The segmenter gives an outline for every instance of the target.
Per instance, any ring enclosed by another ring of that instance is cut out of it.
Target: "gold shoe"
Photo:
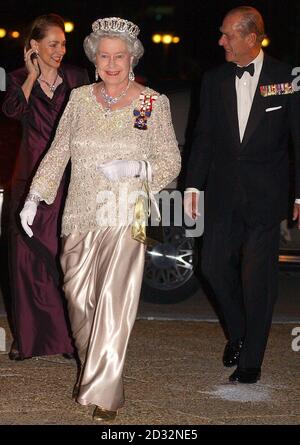
[[[111,411],[104,409],[97,405],[93,413],[93,420],[100,421],[111,421],[115,420],[117,413],[117,411]]]

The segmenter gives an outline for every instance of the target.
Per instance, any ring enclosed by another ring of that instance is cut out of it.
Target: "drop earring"
[[[135,76],[133,71],[132,68],[131,66],[128,77],[129,79],[129,81],[133,81],[135,80]]]
[[[95,67],[95,77],[96,83],[98,81],[99,77],[98,70],[97,72],[97,67]]]

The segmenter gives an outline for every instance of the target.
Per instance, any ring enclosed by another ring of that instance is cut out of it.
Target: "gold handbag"
[[[137,241],[150,246],[163,242],[163,228],[161,222],[161,218],[158,206],[149,186],[148,171],[148,162],[145,160],[146,170],[146,178],[142,186],[141,193],[138,197],[134,205],[133,220],[131,230],[132,238]],[[151,209],[155,210],[152,215],[152,219],[155,219],[156,224],[152,226],[151,215]]]

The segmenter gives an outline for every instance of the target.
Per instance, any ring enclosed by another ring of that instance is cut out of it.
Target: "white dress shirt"
[[[259,77],[261,72],[263,62],[264,54],[262,50],[260,50],[259,55],[250,63],[254,63],[254,74],[252,77],[249,72],[245,71],[240,79],[237,75],[235,82],[237,98],[237,107],[239,128],[240,140],[242,142],[244,135],[249,116],[258,82]]]

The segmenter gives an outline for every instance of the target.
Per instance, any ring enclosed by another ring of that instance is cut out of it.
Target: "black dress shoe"
[[[238,339],[237,341],[233,342],[228,341],[225,347],[223,357],[223,363],[225,367],[231,367],[237,365],[240,354],[243,344],[243,339]]]
[[[62,356],[66,359],[70,359],[68,360],[75,359],[75,355],[72,353],[63,353]]]
[[[246,383],[246,384],[257,383],[261,376],[261,369],[259,368],[239,368],[239,366],[229,378],[229,381],[233,382]]]
[[[20,351],[10,351],[8,355],[9,359],[15,361],[20,361],[24,360],[24,359],[19,352]]]
[[[9,359],[13,361],[20,361],[24,360],[24,359],[18,350],[14,348],[11,348],[10,352],[8,354]]]
[[[11,343],[10,351],[8,354],[9,359],[13,361],[20,361],[25,360],[19,351],[18,344],[16,340],[13,340],[12,345]]]

